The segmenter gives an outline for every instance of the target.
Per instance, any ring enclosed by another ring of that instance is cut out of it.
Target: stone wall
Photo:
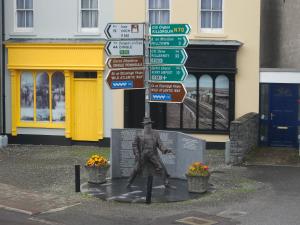
[[[247,153],[258,145],[259,129],[259,117],[257,113],[252,112],[244,115],[241,117],[231,122],[230,129],[230,144],[228,145],[230,153],[229,154],[229,163],[234,165],[242,163],[246,153]]]

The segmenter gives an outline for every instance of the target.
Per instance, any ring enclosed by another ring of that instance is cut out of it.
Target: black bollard
[[[147,183],[147,187],[146,200],[146,204],[151,204],[152,190],[153,177],[154,176],[150,175],[148,177]]]
[[[80,165],[75,165],[75,192],[80,192]]]

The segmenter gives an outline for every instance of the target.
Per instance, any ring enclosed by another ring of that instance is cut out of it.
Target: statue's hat
[[[155,122],[153,121],[148,117],[145,117],[142,123],[143,124],[151,124]]]

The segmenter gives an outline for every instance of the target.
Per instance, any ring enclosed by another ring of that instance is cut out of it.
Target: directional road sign
[[[144,24],[140,23],[108,23],[105,29],[105,33],[107,38],[110,39],[144,39]]]
[[[185,63],[187,59],[187,55],[184,49],[167,49],[153,48],[155,49],[150,49],[150,63],[153,64],[185,64]]]
[[[108,56],[140,56],[144,55],[144,49],[143,40],[122,40],[116,41],[118,40],[114,41],[109,41],[106,43],[105,50]]]
[[[116,69],[127,68],[131,68],[144,67],[144,58],[142,57],[120,57],[118,58],[108,58],[106,65],[107,65],[109,69]]]
[[[145,73],[144,69],[137,69],[133,70],[110,70],[106,78],[106,82],[107,82],[111,89],[133,89],[144,88],[144,81]]]
[[[184,35],[188,34],[191,30],[189,24],[152,24],[150,27],[150,34],[153,35]]]
[[[156,102],[175,103],[182,103],[186,95],[186,90],[182,83],[156,83],[152,82],[148,85],[150,85],[150,102]]]
[[[172,82],[177,82],[184,81],[184,80],[188,74],[188,73],[185,67],[183,66],[151,66],[150,69],[150,80],[156,82],[167,82],[165,81]]]
[[[150,39],[150,47],[187,47],[189,42],[186,36],[151,36]]]

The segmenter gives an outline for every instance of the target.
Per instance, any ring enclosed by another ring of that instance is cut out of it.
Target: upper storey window
[[[18,30],[30,31],[33,27],[33,0],[16,0],[16,26]]]
[[[81,31],[98,31],[99,21],[99,4],[98,0],[80,0],[80,17]]]
[[[148,0],[148,7],[149,23],[152,24],[166,24],[170,22],[170,1],[168,0]]]
[[[200,5],[200,30],[203,32],[218,32],[222,31],[223,25],[223,0],[200,0],[201,4]]]

